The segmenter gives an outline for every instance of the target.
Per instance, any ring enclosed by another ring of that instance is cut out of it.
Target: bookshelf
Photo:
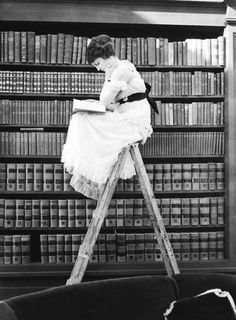
[[[109,31],[116,44],[116,49],[121,58],[132,58],[145,80],[152,84],[152,96],[156,99],[160,113],[160,117],[152,116],[154,134],[141,149],[148,174],[181,270],[185,272],[197,271],[234,272],[233,229],[235,222],[233,215],[234,200],[230,176],[234,174],[230,165],[234,158],[234,147],[231,148],[233,121],[231,114],[233,74],[229,72],[228,56],[234,48],[235,40],[228,40],[232,34],[231,28],[220,23],[203,27],[198,21],[193,25],[163,25],[121,22],[119,31],[114,23],[68,21],[54,22],[50,20],[37,23],[44,4],[35,2],[32,7],[36,16],[30,24],[25,19],[15,22],[7,10],[9,19],[3,18],[0,24],[1,30],[0,112],[1,116],[0,145],[0,188],[2,195],[0,201],[0,212],[1,246],[3,250],[0,267],[0,282],[3,289],[2,297],[37,290],[55,285],[64,284],[70,273],[77,250],[88,225],[92,210],[96,203],[74,192],[69,185],[69,175],[64,172],[60,160],[61,149],[66,135],[73,97],[84,98],[98,98],[104,75],[85,63],[83,46],[79,47],[79,42],[87,44],[87,39],[96,34]],[[138,183],[135,178],[119,182],[103,228],[84,279],[88,280],[133,275],[165,273],[163,264],[146,211]],[[188,49],[191,45],[197,50],[201,46],[204,60],[198,59],[198,54],[190,55]],[[217,44],[221,51],[215,51],[214,58],[208,54],[208,49]],[[67,36],[63,46],[70,50],[57,50],[63,34]],[[16,52],[11,42],[20,36],[21,45]],[[51,43],[50,50],[45,44],[42,35]],[[222,10],[216,9],[218,17],[222,17]],[[27,45],[22,47],[22,36]]]

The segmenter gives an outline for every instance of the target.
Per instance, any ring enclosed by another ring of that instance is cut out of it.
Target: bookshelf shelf
[[[77,198],[85,198],[84,196],[79,194],[74,191],[63,191],[59,192],[53,191],[52,192],[48,191],[33,191],[35,192],[27,191],[22,191],[24,192],[17,191],[17,197],[21,198],[27,196],[32,197],[40,195],[42,198],[46,198],[55,196],[59,197],[68,196],[73,196]],[[175,197],[180,195],[187,196],[192,196],[190,195],[199,196],[207,196],[211,195],[211,196],[224,194],[224,190],[212,190],[202,191],[198,190],[186,191],[185,190],[179,191],[175,190],[173,195],[173,191],[165,191],[155,192],[153,193],[157,196],[166,196]],[[129,199],[130,195],[131,195],[136,198],[138,197],[142,197],[142,192],[140,191],[117,191],[114,193],[114,197],[128,197]],[[3,191],[2,194],[3,197],[15,197],[15,191]]]
[[[3,70],[5,69],[10,70],[14,69],[15,70],[22,70],[26,69],[28,70],[32,69],[37,70],[41,70],[45,69],[47,70],[51,69],[76,70],[74,69],[79,70],[96,72],[96,70],[93,66],[86,64],[78,64],[80,65],[74,64],[75,65],[67,64],[51,64],[21,63],[8,63],[0,62],[0,66]],[[150,65],[136,65],[136,68],[141,71],[166,70],[198,70],[209,71],[207,70],[214,71],[220,71],[224,70],[224,66],[214,65]]]
[[[1,156],[0,160],[0,164],[2,162],[8,161],[9,162],[13,162],[17,160],[20,162],[42,162],[42,158],[46,161],[50,161],[50,160],[56,163],[60,162],[61,157],[57,156],[48,156],[38,155],[32,156],[14,155],[10,155],[8,156]],[[183,158],[183,155],[169,156],[159,156],[161,155],[153,156],[155,155],[151,156],[144,155],[143,158],[145,163],[145,161],[151,162],[149,161],[152,160],[156,162],[168,160],[170,161],[175,159],[178,160]],[[199,160],[199,161],[203,160],[207,161],[212,159],[219,160],[225,159],[223,155],[199,155],[197,156]],[[196,157],[194,156],[188,155],[184,155],[185,159],[181,162],[192,161],[192,160],[196,161]]]
[[[74,98],[81,99],[79,98],[86,99],[98,99],[99,96],[96,94],[71,94],[57,93],[53,94],[45,93],[17,93],[11,92],[13,93],[0,93],[0,98],[20,98],[18,99],[30,98],[34,99],[38,98],[42,98],[46,99],[58,97],[63,98]],[[205,96],[201,95],[187,96],[182,95],[174,96],[163,96],[151,95],[151,97],[157,100],[169,101],[180,100],[189,100],[187,101],[196,100],[208,100],[212,101],[217,100],[223,100],[225,96],[221,95],[209,95]]]
[[[26,231],[30,233],[34,233],[36,231],[43,233],[48,233],[46,232],[55,233],[72,233],[85,234],[87,229],[86,227],[68,227],[62,228],[54,227],[41,228],[15,227],[13,231],[15,234],[22,233]],[[190,231],[190,230],[195,232],[200,231],[224,230],[225,225],[215,225],[186,225],[174,226],[166,225],[165,227],[168,233],[169,232],[178,230],[183,232]],[[149,226],[133,227],[135,226],[125,227],[107,227],[103,226],[100,233],[111,234],[118,230],[118,233],[139,232],[144,232],[153,233],[153,228]],[[4,235],[10,231],[6,228],[0,228],[0,230]]]
[[[68,125],[57,125],[53,124],[47,125],[33,125],[25,124],[27,125],[8,124],[10,125],[5,124],[1,124],[2,128],[1,129],[2,131],[15,130],[20,130],[24,131],[28,130],[28,131],[32,130],[49,131],[67,131],[68,127]],[[193,130],[202,131],[206,130],[215,131],[222,130],[226,127],[223,125],[193,125],[195,126],[189,125],[165,125],[167,126],[160,125],[162,126],[153,125],[153,130],[156,131],[162,131],[177,130],[175,129],[182,130],[180,129],[187,131],[185,130],[191,131],[189,130],[195,131]]]
[[[128,276],[158,274],[166,274],[165,270],[162,262],[150,263],[139,263],[136,262],[132,263],[91,263],[89,265],[84,279],[97,277],[122,276]],[[27,265],[14,265],[2,267],[2,271],[0,272],[0,276],[4,278],[12,277],[17,278],[27,277],[27,279],[35,277],[43,278],[48,276],[56,278],[67,277],[70,275],[71,269],[74,266],[70,263],[65,263],[64,265],[32,263]],[[235,266],[233,265],[229,266],[228,260],[224,259],[220,261],[213,260],[209,261],[194,262],[194,267],[192,266],[192,262],[187,261],[183,262],[179,262],[181,272],[199,272],[199,268],[201,267],[201,273],[212,272],[235,273]]]

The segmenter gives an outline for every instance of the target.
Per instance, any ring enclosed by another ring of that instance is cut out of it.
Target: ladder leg
[[[150,183],[140,152],[137,145],[132,145],[130,151],[132,157],[135,163],[135,166],[140,183],[143,193],[146,204],[151,217],[151,219],[154,229],[155,234],[162,254],[165,266],[167,270],[168,275],[177,274],[179,273],[179,269],[175,258],[173,250],[160,213],[156,201],[153,191],[151,187]]]
[[[119,178],[120,174],[130,150],[130,146],[124,149],[123,149],[118,158],[118,160],[114,166],[111,175],[108,180],[105,186],[102,194],[98,201],[97,206],[93,213],[92,219],[88,228],[83,242],[80,247],[79,252],[69,279],[68,279],[66,284],[71,284],[80,283],[82,279],[93,251],[93,249],[104,220],[112,197]]]

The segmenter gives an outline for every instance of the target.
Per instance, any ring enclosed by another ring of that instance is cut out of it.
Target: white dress
[[[84,112],[79,112],[73,115],[70,121],[66,141],[63,147],[61,160],[64,164],[64,167],[72,176],[70,183],[77,192],[81,193],[90,198],[97,199],[101,193],[121,150],[128,145],[139,141],[144,140],[152,134],[152,128],[150,122],[150,106],[146,98],[139,101],[115,105],[114,111],[108,111],[104,114]],[[124,97],[137,92],[145,92],[145,85],[134,65],[126,60],[121,61],[117,59],[118,63],[110,74],[106,75],[104,85],[101,91],[100,97],[100,101],[105,103],[108,96],[111,95],[115,96],[115,102]],[[128,179],[135,175],[135,170],[131,157],[128,157],[123,170],[119,178]]]

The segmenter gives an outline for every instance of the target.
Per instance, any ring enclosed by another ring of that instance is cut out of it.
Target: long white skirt
[[[69,172],[72,176],[70,183],[77,192],[81,193],[90,198],[97,199],[102,191],[121,150],[128,145],[145,139],[151,135],[152,131],[150,123],[150,106],[146,99],[121,105],[113,112],[107,112],[103,114],[83,112],[79,112],[73,115],[70,121],[66,141],[63,147],[61,160],[64,164],[65,170]],[[119,177],[123,179],[128,179],[135,175],[134,165],[131,157],[128,157],[123,170]]]

